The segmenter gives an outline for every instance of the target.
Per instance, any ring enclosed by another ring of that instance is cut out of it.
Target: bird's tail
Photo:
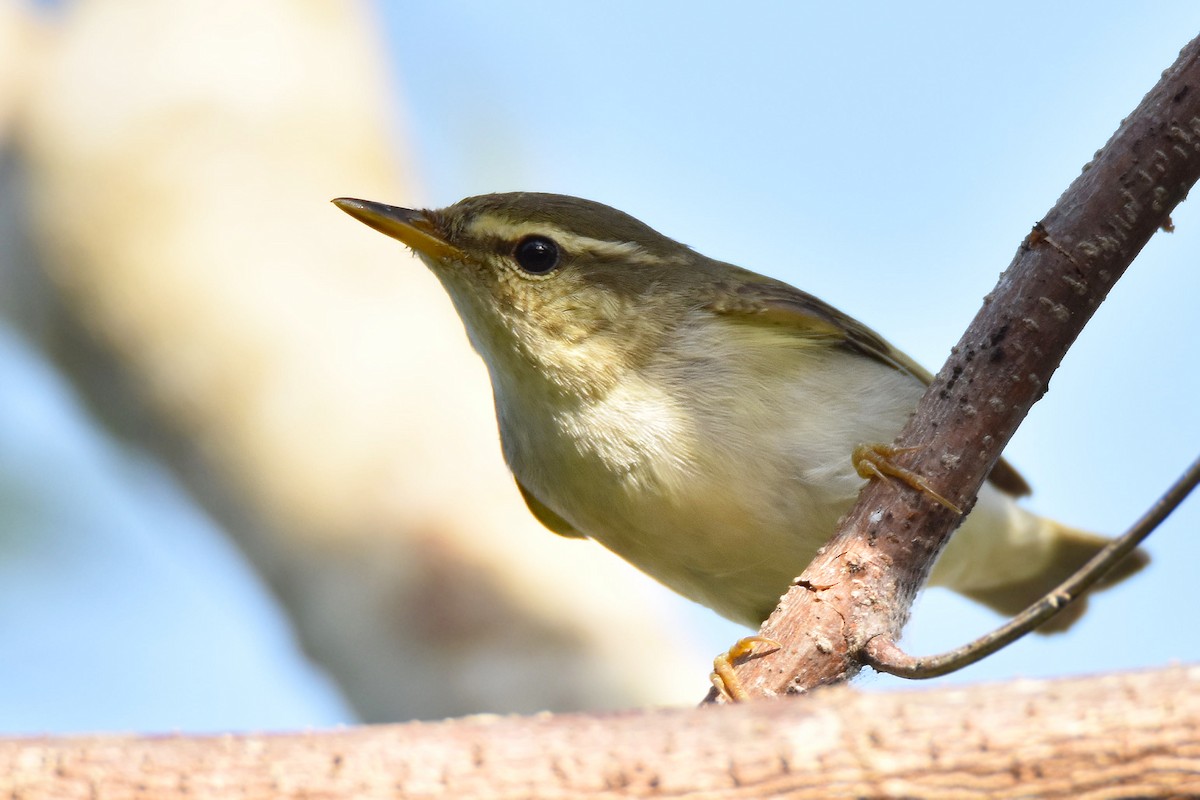
[[[935,566],[930,582],[944,585],[1007,616],[1019,613],[1052,591],[1110,543],[1108,538],[1069,527],[1026,511],[1004,496],[990,497],[981,494],[976,508],[951,540],[942,558]],[[1150,561],[1146,552],[1137,550],[1115,565],[1090,591],[1109,587],[1140,571]],[[1085,595],[1079,598],[1037,629],[1040,634],[1066,631],[1086,611],[1087,599]]]

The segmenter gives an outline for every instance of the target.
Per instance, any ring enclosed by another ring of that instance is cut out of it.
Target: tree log
[[[843,687],[825,687],[804,700],[682,710],[529,717],[484,717],[295,734],[200,737],[99,736],[57,739],[0,740],[0,796],[26,800],[84,798],[339,798],[446,797],[465,798],[766,797],[813,798],[1065,798],[1172,797],[1200,795],[1200,667],[1176,667],[1151,672],[874,695]]]

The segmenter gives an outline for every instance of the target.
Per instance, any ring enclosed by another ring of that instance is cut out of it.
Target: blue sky
[[[866,4],[604,3],[377,3],[403,113],[396,126],[412,142],[422,197],[380,199],[403,205],[443,205],[477,192],[524,189],[577,194],[617,206],[709,255],[790,281],[860,318],[935,370],[1029,230],[1200,26],[1200,5],[1190,2],[1115,5],[1098,14],[1094,4]],[[0,731],[282,728],[345,721],[348,713],[329,684],[299,658],[276,608],[221,535],[154,466],[99,437],[70,391],[44,362],[8,332],[0,340],[0,492],[7,524],[0,541]],[[1032,508],[1075,525],[1113,534],[1132,521],[1200,450],[1195,308],[1200,292],[1200,212],[1186,202],[1175,214],[1176,234],[1156,236],[1081,337],[1007,453],[1035,487]],[[1195,606],[1193,565],[1200,559],[1200,502],[1193,499],[1150,540],[1153,565],[1133,583],[1098,598],[1085,622],[1068,636],[1025,640],[951,680],[974,680],[1132,668],[1200,658],[1200,636],[1171,609]],[[952,646],[996,623],[995,617],[943,592],[931,591],[920,600],[906,642],[918,654]],[[679,600],[693,637],[715,653],[744,631]],[[214,644],[240,656],[218,699],[203,688],[225,661],[211,658]],[[865,678],[868,688],[899,685],[889,678]],[[97,654],[89,665],[71,658],[78,651]],[[84,691],[99,676],[110,692]]]
[[[587,7],[552,3],[385,5],[397,71],[429,204],[443,205],[473,193],[527,188],[581,195],[619,207],[706,254],[790,281],[866,322],[929,367],[937,369],[1028,232],[1200,27],[1200,6],[1181,3],[1097,10],[1091,4],[739,4],[628,4]],[[1176,213],[1177,233],[1156,236],[1088,327],[1007,452],[1035,487],[1032,508],[1080,527],[1115,534],[1135,518],[1200,451],[1200,416],[1192,402],[1199,387],[1190,325],[1198,292],[1196,210],[1185,203]],[[1094,601],[1092,618],[1066,637],[1032,637],[951,680],[973,680],[1135,667],[1200,656],[1200,639],[1179,629],[1162,604],[1186,602],[1200,514],[1193,499],[1150,542],[1156,564],[1135,583]],[[930,591],[919,602],[906,642],[916,654],[950,647],[996,623],[995,617],[943,591]],[[699,634],[714,652],[740,631],[698,610]],[[867,685],[901,685],[887,677]]]

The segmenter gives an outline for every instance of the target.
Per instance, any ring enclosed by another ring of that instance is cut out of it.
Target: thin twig
[[[879,636],[871,640],[864,649],[865,662],[878,671],[912,679],[921,679],[938,677],[970,665],[995,652],[1027,634],[1052,617],[1092,586],[1154,531],[1200,482],[1200,457],[1191,465],[1143,516],[1124,534],[1113,541],[1052,592],[1001,627],[967,644],[935,656],[915,658],[907,654],[889,637]]]

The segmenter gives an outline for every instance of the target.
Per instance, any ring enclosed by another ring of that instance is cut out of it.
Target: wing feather
[[[869,328],[825,302],[787,284],[738,269],[739,276],[746,278],[735,285],[723,283],[716,287],[719,299],[706,304],[706,308],[715,313],[739,318],[751,323],[787,327],[809,340],[828,342],[829,346],[842,348],[871,359],[912,376],[927,386],[932,382],[932,374]],[[996,487],[1013,496],[1027,495],[1032,491],[1024,479],[1005,459],[999,459],[988,478]]]
[[[544,526],[551,531],[564,537],[586,539],[585,535],[576,530],[572,525],[546,506],[517,479],[516,483],[521,495],[533,516]]]

